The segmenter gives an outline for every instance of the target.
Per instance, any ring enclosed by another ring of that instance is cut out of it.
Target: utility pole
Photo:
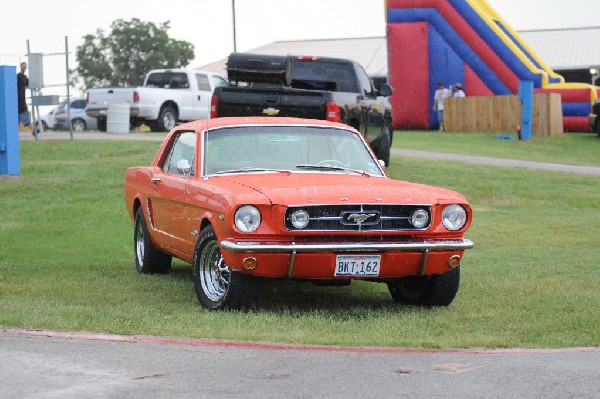
[[[232,7],[233,27],[233,48],[234,52],[237,52],[236,39],[236,25],[235,0],[232,0]]]

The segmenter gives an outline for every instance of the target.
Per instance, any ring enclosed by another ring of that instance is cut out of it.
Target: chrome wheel
[[[176,126],[176,119],[174,113],[168,112],[164,114],[163,119],[163,126],[164,124],[166,130],[169,131]]]
[[[135,240],[135,253],[138,265],[138,270],[143,269],[144,265],[145,236],[145,232],[143,226],[143,219],[139,220],[138,218],[137,222]]]
[[[170,106],[165,104],[161,110],[157,122],[157,128],[161,131],[169,131],[175,127],[177,123],[178,119],[178,115],[177,111]]]
[[[83,120],[77,119],[76,119],[72,121],[72,127],[73,131],[81,132],[82,131],[86,130],[86,124]]]
[[[224,262],[219,249],[218,243],[214,240],[207,243],[200,256],[199,263],[199,277],[204,294],[212,301],[219,301],[226,296],[230,286],[231,278],[231,272]]]
[[[202,306],[211,310],[252,308],[255,304],[258,293],[258,283],[256,278],[231,270],[225,263],[220,251],[217,237],[212,226],[209,225],[203,229],[197,242],[193,260],[193,269],[192,278],[196,295]]]

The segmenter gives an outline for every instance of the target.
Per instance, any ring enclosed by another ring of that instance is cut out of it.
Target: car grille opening
[[[287,208],[285,218],[285,226],[287,230],[294,231],[386,231],[409,230],[426,230],[431,225],[431,207],[420,205],[392,205],[370,204],[360,204],[356,205],[323,205],[291,206]],[[425,210],[430,218],[427,225],[419,229],[414,227],[410,221],[410,216],[418,209]],[[309,223],[303,228],[297,228],[291,223],[293,213],[301,210],[307,212],[309,216]]]

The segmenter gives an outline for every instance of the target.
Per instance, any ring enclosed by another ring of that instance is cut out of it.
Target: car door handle
[[[198,101],[202,100],[201,99],[201,97],[199,94],[197,97]]]
[[[160,177],[152,177],[151,179],[151,183],[156,184],[161,180]]]

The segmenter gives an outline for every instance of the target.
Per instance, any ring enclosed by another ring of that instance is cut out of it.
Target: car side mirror
[[[186,178],[190,175],[191,170],[191,166],[190,162],[186,159],[181,159],[177,162],[176,166],[178,171]]]
[[[379,86],[378,92],[380,96],[388,97],[392,95],[393,93],[393,89],[390,85],[386,84],[383,84]]]

